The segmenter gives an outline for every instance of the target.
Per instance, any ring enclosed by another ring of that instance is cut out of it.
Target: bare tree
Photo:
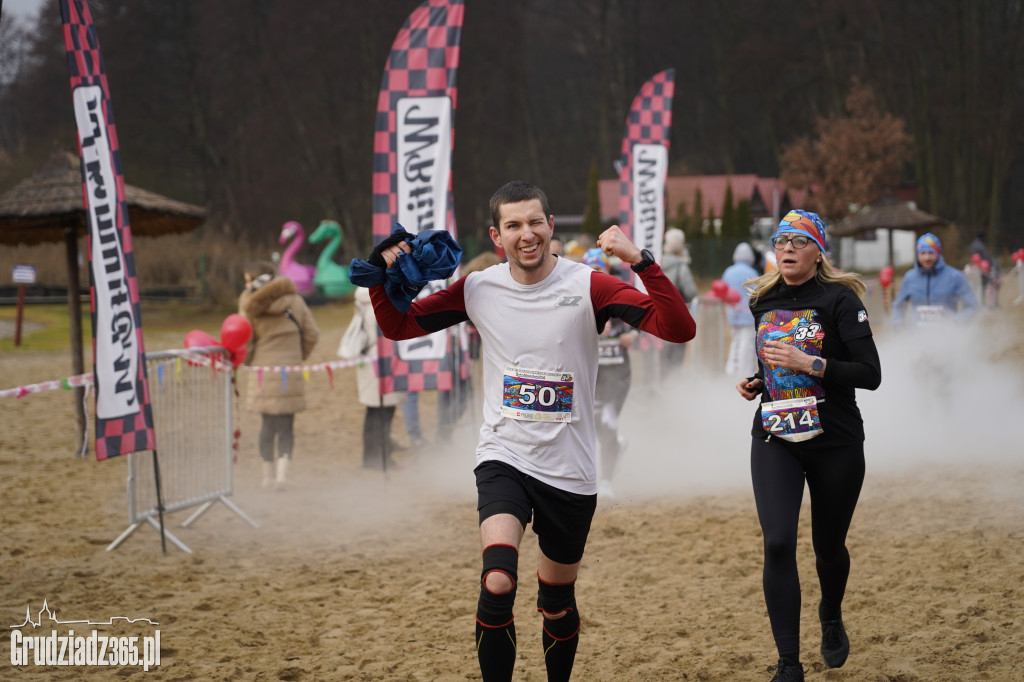
[[[816,125],[814,138],[802,138],[786,148],[783,154],[783,180],[792,187],[812,189],[807,205],[834,220],[847,216],[851,205],[869,204],[897,186],[904,165],[911,157],[911,140],[901,119],[880,111],[871,88],[854,81],[845,103],[845,113],[819,119]]]

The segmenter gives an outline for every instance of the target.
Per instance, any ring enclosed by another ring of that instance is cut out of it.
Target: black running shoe
[[[775,669],[775,675],[770,682],[804,682],[804,672],[802,666],[799,662],[792,663],[781,657]]]
[[[821,606],[819,602],[819,618],[821,622],[822,635],[821,654],[827,666],[831,668],[838,668],[843,666],[849,654],[850,643],[841,618],[833,620],[825,620],[821,618]]]

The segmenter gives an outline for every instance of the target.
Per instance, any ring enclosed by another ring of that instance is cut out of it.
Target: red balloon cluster
[[[894,274],[894,268],[890,265],[886,265],[879,271],[879,281],[883,289],[887,289],[891,286]]]
[[[194,329],[190,331],[185,335],[184,342],[185,348],[191,348],[211,346],[221,346],[219,341],[203,331]]]
[[[739,303],[742,298],[741,294],[735,290],[729,287],[727,283],[720,279],[717,279],[712,282],[711,291],[707,296],[711,298],[720,300],[728,304],[733,305]]]
[[[1020,248],[1012,254],[1012,258],[1016,264],[1024,261],[1024,248]]]
[[[221,346],[229,352],[232,364],[236,367],[243,362],[247,353],[246,346],[252,335],[252,328],[250,322],[242,315],[237,313],[228,316],[223,322],[221,328],[221,339],[219,340],[200,330],[191,330],[185,335],[184,342],[185,348],[190,348],[214,346]]]
[[[980,254],[974,253],[971,257],[971,262],[980,269],[983,273],[987,273],[990,269],[991,265],[990,261],[983,259]]]
[[[228,351],[234,351],[244,347],[250,339],[252,335],[252,327],[248,319],[241,314],[235,313],[227,317],[223,322],[221,328],[221,343]]]

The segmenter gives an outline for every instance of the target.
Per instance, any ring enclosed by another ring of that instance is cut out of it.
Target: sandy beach
[[[0,520],[3,530],[0,600],[7,656],[14,628],[47,604],[61,621],[124,617],[150,619],[159,625],[117,623],[100,630],[126,636],[160,634],[161,664],[147,672],[128,666],[100,668],[15,666],[9,657],[0,664],[2,679],[319,680],[477,680],[472,632],[480,567],[472,474],[477,414],[469,414],[445,443],[433,429],[435,398],[426,393],[420,407],[430,444],[422,450],[397,453],[401,468],[386,475],[360,467],[362,410],[354,398],[354,370],[335,372],[333,390],[323,374],[309,378],[310,409],[298,416],[293,483],[284,493],[261,489],[255,440],[259,419],[238,407],[236,422],[242,433],[231,500],[261,525],[255,530],[221,504],[184,529],[185,510],[166,515],[167,527],[194,551],[190,555],[171,545],[163,555],[157,530],[145,525],[113,552],[105,549],[128,525],[125,495],[128,457],[101,462],[74,456],[71,393],[59,390],[0,401]],[[853,647],[844,668],[827,670],[820,658],[809,510],[805,499],[799,554],[803,590],[802,657],[809,680],[924,682],[1024,679],[1024,451],[1017,426],[1024,404],[1019,385],[1024,372],[1024,307],[988,316],[984,325],[943,338],[943,375],[923,382],[926,341],[877,331],[883,366],[883,385],[875,394],[858,393],[866,421],[868,474],[848,542],[853,565],[844,611]],[[735,395],[730,379],[688,363],[681,375],[661,384],[636,381],[624,414],[622,431],[631,443],[615,479],[616,497],[598,508],[577,588],[583,626],[574,680],[768,680],[776,658],[761,590],[761,538],[749,483],[749,424],[754,409]],[[520,563],[517,680],[543,681],[539,618],[533,607],[536,542],[528,531]],[[25,351],[0,355],[0,388],[64,377],[71,372],[66,354]],[[332,360],[346,320],[321,319],[324,335],[312,361]],[[147,338],[147,350],[174,347],[175,338]],[[407,443],[398,417],[395,437]]]

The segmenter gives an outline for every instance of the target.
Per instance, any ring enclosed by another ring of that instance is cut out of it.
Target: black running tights
[[[850,560],[845,541],[864,478],[865,466],[862,442],[824,450],[798,452],[787,443],[776,438],[768,440],[753,438],[751,452],[751,468],[756,507],[764,538],[763,588],[772,630],[780,656],[798,656],[801,597],[796,557],[798,524],[805,479],[810,493],[812,540],[824,609],[827,616],[838,617],[850,569]]]

